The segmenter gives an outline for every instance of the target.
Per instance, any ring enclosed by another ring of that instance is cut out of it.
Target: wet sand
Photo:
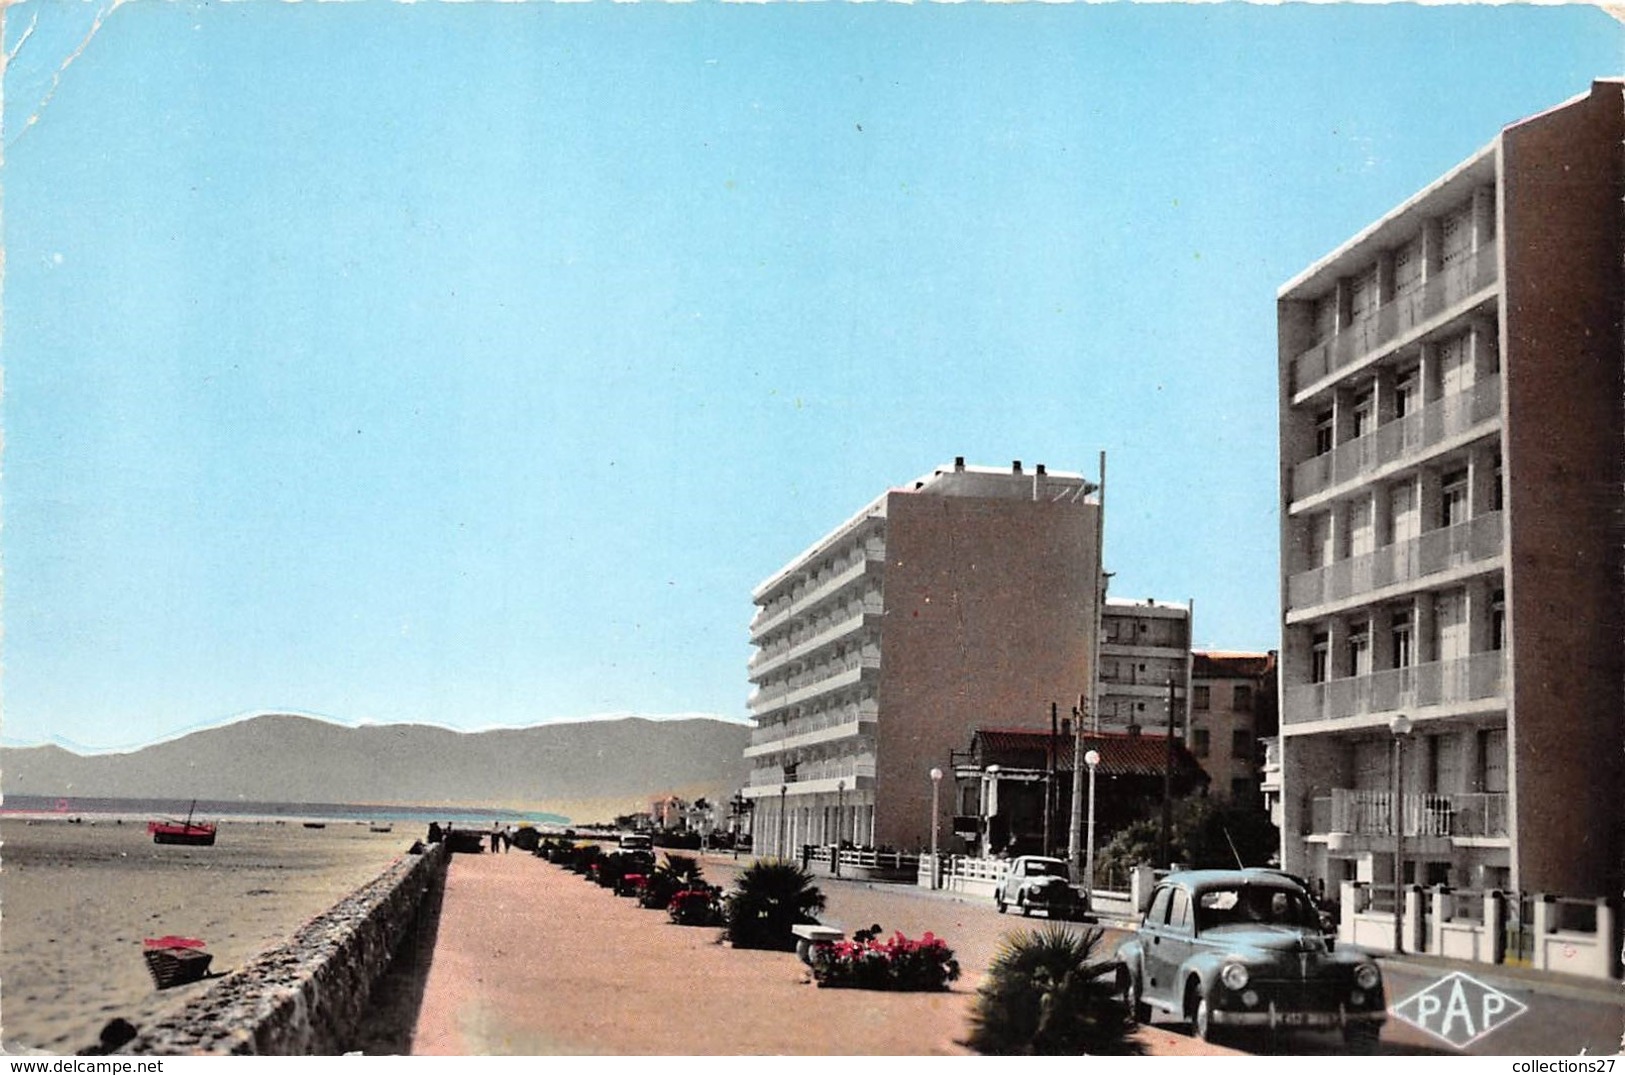
[[[206,990],[209,980],[158,991],[142,958],[142,938],[173,934],[204,939],[214,956],[212,972],[230,972],[256,954],[287,939],[304,924],[374,877],[403,853],[417,832],[370,833],[365,823],[333,822],[323,829],[304,829],[300,824],[224,820],[214,848],[153,845],[142,819],[34,820],[0,818],[0,1042],[8,1052],[38,1050],[68,1054],[95,1042],[103,1025],[118,1016],[138,1025]]]

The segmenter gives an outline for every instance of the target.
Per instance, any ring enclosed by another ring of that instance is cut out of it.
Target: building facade
[[[1625,785],[1625,602],[1622,598],[1622,401],[1622,198],[1623,82],[1608,79],[1585,95],[1504,129],[1491,143],[1299,275],[1279,291],[1282,598],[1281,725],[1276,751],[1285,868],[1325,880],[1391,881],[1396,812],[1404,840],[1403,881],[1586,897],[1617,895],[1625,878],[1620,788]]]
[[[782,854],[803,845],[842,842],[913,850],[930,845],[934,800],[940,835],[951,832],[953,780],[933,784],[931,770],[947,771],[952,751],[969,741],[975,727],[991,723],[1047,723],[1052,703],[1066,709],[1087,690],[1095,631],[1100,570],[1100,507],[1095,485],[1074,474],[965,466],[961,459],[908,485],[887,491],[759,586],[754,593],[750,708],[756,726],[745,754],[752,771],[742,794],[752,802],[754,848],[761,854]]]
[[[1086,724],[1092,730],[1167,734],[1171,704],[1174,734],[1182,739],[1189,724],[1191,657],[1191,609],[1189,605],[1107,598],[1103,607],[1100,646],[1100,672],[1095,719]]]
[[[1212,651],[1192,652],[1190,733],[1186,739],[1191,752],[1210,777],[1209,797],[1243,806],[1258,805],[1262,810],[1261,781],[1266,738],[1275,735],[1277,724],[1277,699],[1276,654]]]

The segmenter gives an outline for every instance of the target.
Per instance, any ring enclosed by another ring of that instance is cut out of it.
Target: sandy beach
[[[154,846],[141,819],[86,818],[76,825],[64,819],[0,818],[0,1040],[8,1053],[34,1049],[67,1054],[94,1042],[107,1021],[120,1016],[137,1025],[207,989],[208,981],[157,991],[142,959],[142,938],[174,934],[206,940],[215,972],[229,972],[259,952],[278,943],[376,875],[403,852],[418,833],[397,825],[392,833],[372,833],[365,824],[333,822],[323,829],[307,829],[298,824],[225,819],[214,848]]]

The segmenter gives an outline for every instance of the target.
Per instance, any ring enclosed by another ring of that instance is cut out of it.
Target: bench
[[[797,938],[796,953],[803,963],[811,965],[810,958],[811,947],[814,943],[839,941],[845,938],[844,930],[834,927],[816,924],[801,924],[792,927],[792,932]]]

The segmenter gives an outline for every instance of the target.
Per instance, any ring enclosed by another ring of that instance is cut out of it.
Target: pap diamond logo
[[[1415,993],[1390,1009],[1391,1014],[1458,1049],[1462,1049],[1521,1015],[1527,1010],[1527,1006],[1512,996],[1461,972],[1455,972]]]

